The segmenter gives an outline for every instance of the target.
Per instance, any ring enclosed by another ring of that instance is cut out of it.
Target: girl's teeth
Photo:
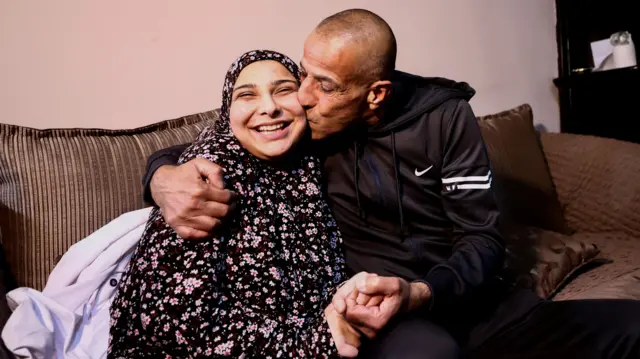
[[[258,131],[261,132],[273,132],[278,130],[284,127],[284,124],[280,123],[280,124],[273,125],[263,126],[258,127]]]

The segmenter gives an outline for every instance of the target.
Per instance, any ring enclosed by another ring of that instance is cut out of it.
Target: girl
[[[153,210],[144,234],[133,256],[111,308],[110,358],[146,357],[163,358],[225,357],[264,358],[337,358],[330,330],[348,330],[328,326],[324,310],[329,304],[337,284],[343,281],[343,262],[340,234],[321,190],[321,166],[317,158],[306,155],[304,138],[308,136],[305,114],[297,99],[299,76],[297,65],[286,56],[272,51],[252,51],[242,55],[231,65],[225,80],[220,118],[213,127],[203,130],[194,144],[181,155],[180,164],[199,157],[215,162],[225,169],[225,185],[239,193],[239,208],[223,230],[202,241],[184,241],[168,226],[158,209]]]

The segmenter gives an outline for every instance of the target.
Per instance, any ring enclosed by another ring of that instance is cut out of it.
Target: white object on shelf
[[[610,39],[604,39],[590,43],[591,47],[594,64],[594,68],[597,70],[605,69],[604,64],[605,60],[612,54],[613,50],[613,46]]]
[[[611,35],[609,39],[605,39],[597,41],[591,43],[591,47],[594,63],[594,71],[609,70],[619,68],[632,67],[637,65],[635,47],[630,33],[626,31],[620,31]]]
[[[631,35],[628,31],[620,31],[622,32],[617,32],[611,35],[610,40],[613,47],[613,63],[616,68],[621,68],[634,66],[637,64],[636,59],[635,47]]]

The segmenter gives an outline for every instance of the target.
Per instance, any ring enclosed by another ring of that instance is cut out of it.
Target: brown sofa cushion
[[[562,205],[566,221],[571,228],[579,232],[597,232],[620,231],[640,239],[640,144],[631,143],[612,139],[562,133],[545,133],[540,137],[557,191],[559,200]]]
[[[552,297],[572,274],[594,260],[599,252],[597,247],[583,238],[572,236],[563,216],[563,212],[533,121],[533,111],[527,103],[510,110],[478,118],[479,124],[491,163],[493,176],[493,189],[501,213],[500,224],[508,247],[507,266],[510,273],[518,278],[520,284],[535,290],[542,297]]]
[[[506,266],[508,271],[517,281],[519,285],[532,289],[540,296],[546,298],[552,298],[558,290],[571,279],[573,274],[589,264],[600,264],[604,262],[597,256],[601,252],[596,245],[590,243],[588,238],[580,238],[580,236],[569,236],[536,228],[528,227],[514,230],[506,234],[507,248],[507,255]]]
[[[144,207],[141,182],[147,158],[154,151],[174,145],[191,142],[201,130],[217,118],[217,111],[211,111],[130,130],[76,129],[61,129],[39,130],[0,123],[0,226],[3,230],[4,246],[8,260],[19,285],[42,289],[57,257],[75,242],[85,237],[122,213]]]
[[[640,242],[637,237],[629,235],[623,232],[583,233],[578,232],[573,236],[580,237],[581,241],[595,243],[601,251],[600,256],[609,260],[606,264],[590,270],[572,279],[553,299],[558,300],[597,299],[633,299],[640,300],[640,263],[638,259],[640,255]]]
[[[585,300],[592,299],[615,299],[640,300],[640,270],[636,270],[632,272],[608,281],[601,282],[596,286],[584,291],[580,294],[573,296],[573,299]],[[597,275],[606,272],[606,269],[601,272],[595,270],[592,274]]]
[[[567,234],[568,231],[547,164],[534,127],[532,110],[528,103],[510,110],[478,118],[481,130],[492,166],[493,182],[493,188],[501,213],[501,221],[510,226],[529,226]]]

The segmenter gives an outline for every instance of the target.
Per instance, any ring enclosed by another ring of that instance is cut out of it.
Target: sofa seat
[[[619,232],[589,233],[578,233],[573,234],[574,237],[580,237],[580,241],[584,243],[594,243],[601,251],[599,257],[606,261],[602,264],[589,270],[572,279],[559,293],[554,296],[553,300],[598,299],[640,299],[640,261],[640,241],[631,235]]]

